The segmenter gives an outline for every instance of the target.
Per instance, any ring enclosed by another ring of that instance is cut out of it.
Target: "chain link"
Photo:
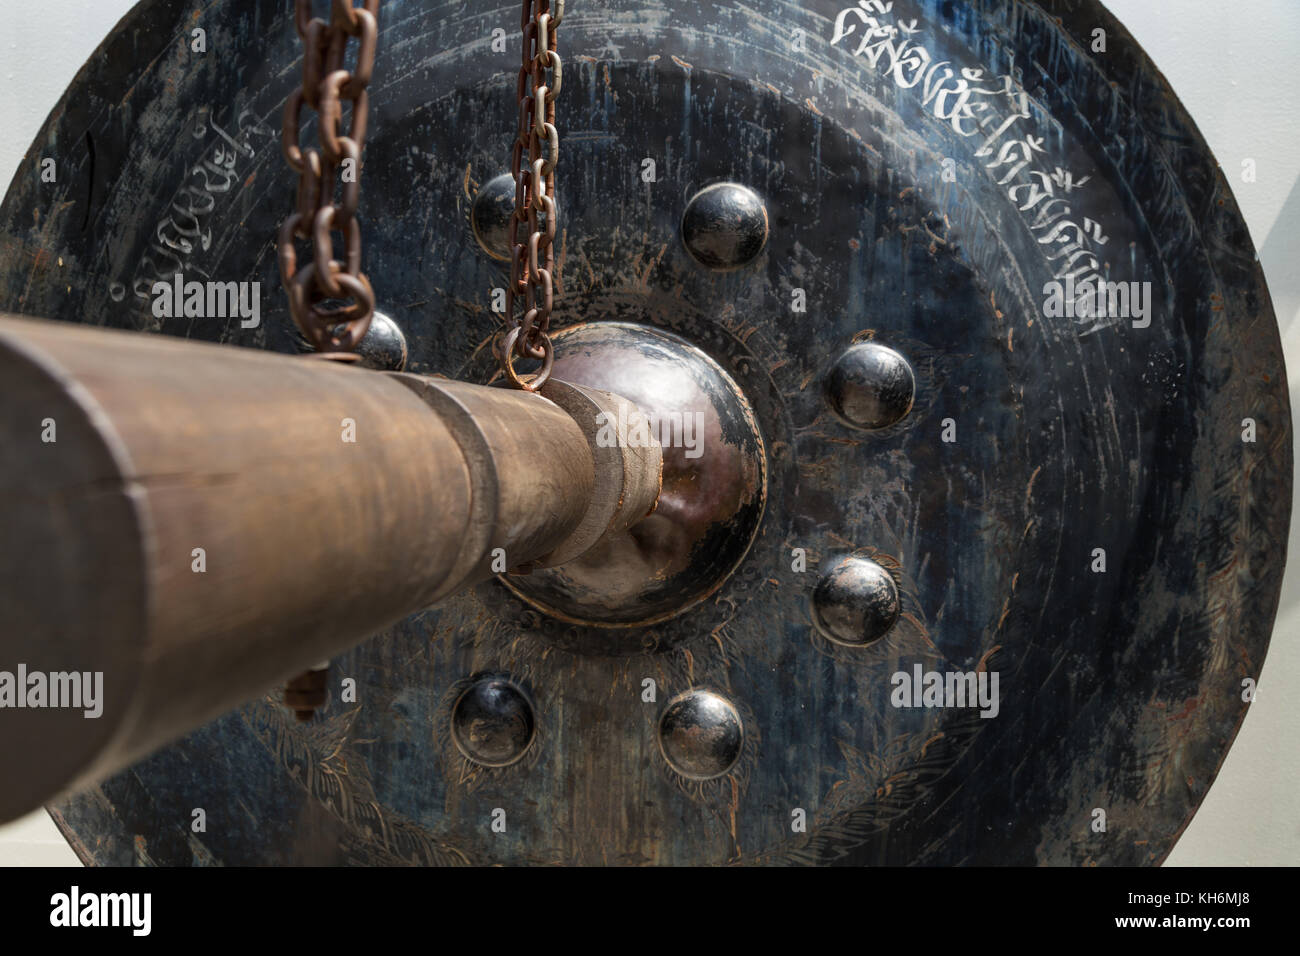
[[[518,128],[511,156],[511,173],[516,184],[515,209],[510,224],[511,274],[506,293],[506,325],[494,346],[504,372],[515,387],[531,391],[539,389],[549,376],[555,355],[549,334],[554,292],[554,244],[557,222],[555,170],[559,160],[559,136],[555,121],[555,101],[562,88],[562,61],[556,49],[557,30],[564,16],[564,0],[521,0],[522,58],[517,80]],[[514,369],[515,358],[532,358],[543,363],[538,373],[525,382]],[[526,224],[527,239],[520,239],[520,227]],[[517,303],[523,298],[522,314],[517,315]]]
[[[293,319],[310,345],[323,355],[348,359],[370,326],[375,304],[373,289],[361,269],[362,239],[357,213],[360,198],[361,166],[369,109],[367,88],[372,75],[377,44],[379,0],[364,0],[363,6],[353,6],[353,0],[332,0],[329,21],[312,17],[312,0],[295,0],[295,26],[304,46],[303,83],[288,99],[283,116],[282,148],[287,164],[299,175],[296,209],[280,228],[277,245],[280,270]],[[299,139],[304,105],[317,112],[320,148],[302,148]],[[312,260],[299,269],[295,239],[311,242]],[[358,41],[355,66],[351,72],[344,67],[350,38]],[[333,257],[334,231],[343,237],[344,259]],[[349,128],[343,133],[343,101],[351,104]],[[342,174],[341,202],[335,202],[336,180]],[[349,300],[348,305],[325,307],[325,300]]]

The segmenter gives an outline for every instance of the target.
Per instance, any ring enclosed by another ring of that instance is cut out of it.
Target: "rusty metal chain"
[[[512,151],[511,170],[516,186],[515,211],[510,223],[511,275],[506,294],[506,326],[498,338],[495,348],[504,373],[515,387],[534,392],[550,375],[555,353],[548,333],[554,297],[555,238],[557,223],[555,171],[559,158],[559,137],[555,122],[555,101],[562,87],[562,61],[556,49],[557,30],[564,16],[564,0],[523,0],[521,20],[522,58],[517,80],[518,128]],[[542,361],[541,369],[526,381],[514,369],[514,359],[526,357]],[[522,242],[518,231],[526,223],[527,237]],[[516,315],[516,303],[523,297],[522,315]]]
[[[304,46],[303,84],[285,103],[281,143],[286,162],[299,175],[296,211],[282,224],[278,238],[278,259],[292,317],[309,344],[322,356],[348,359],[370,326],[375,304],[373,289],[361,268],[361,230],[356,215],[360,198],[361,166],[369,108],[367,89],[375,61],[379,0],[364,0],[363,6],[353,6],[353,0],[331,0],[330,20],[312,18],[312,0],[295,0],[295,26]],[[303,148],[299,142],[304,104],[317,111],[320,148]],[[298,269],[295,239],[311,242],[312,260]],[[344,67],[350,38],[358,41],[354,70]],[[334,259],[333,232],[343,237],[344,260]],[[345,135],[343,130],[343,101],[351,103],[350,123]],[[341,200],[335,203],[336,178],[342,177]],[[347,305],[325,306],[327,300],[349,300]]]
[[[380,0],[365,0],[359,8],[350,0],[331,0],[330,20],[312,17],[312,0],[295,0],[294,24],[304,46],[303,83],[287,100],[282,123],[282,149],[287,163],[299,175],[296,208],[279,230],[277,246],[280,271],[293,319],[317,357],[357,362],[356,348],[370,327],[375,303],[373,290],[361,267],[361,229],[356,216],[360,200],[361,166],[369,109],[367,89],[375,61]],[[329,664],[323,664],[287,682],[284,701],[300,721],[307,721],[325,703]],[[303,105],[317,110],[319,149],[300,146]],[[299,270],[295,240],[310,241],[313,259]],[[358,40],[355,69],[345,69],[349,38]],[[344,260],[333,258],[333,231],[343,236]],[[343,131],[343,101],[352,103],[348,133]],[[324,302],[339,299],[351,300],[346,306],[326,306]],[[336,176],[342,180],[340,202],[335,202]]]

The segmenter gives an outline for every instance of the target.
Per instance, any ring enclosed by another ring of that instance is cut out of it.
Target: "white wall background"
[[[1290,80],[1300,61],[1300,2],[1293,0],[1149,0],[1105,0],[1165,74],[1232,181],[1269,281],[1291,371],[1292,403],[1300,415],[1300,168],[1300,132]],[[1292,527],[1290,562],[1274,636],[1260,682],[1260,694],[1209,795],[1168,861],[1172,865],[1298,865],[1300,858],[1300,708],[1288,692],[1300,680],[1300,521]],[[25,150],[81,65],[133,4],[131,0],[0,0],[0,186],[9,183]],[[75,865],[77,860],[42,810],[0,830],[0,865]],[[1243,184],[1240,173],[1244,159],[1254,159],[1259,174],[1254,184]]]

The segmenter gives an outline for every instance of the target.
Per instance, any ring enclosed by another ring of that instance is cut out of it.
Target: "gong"
[[[295,723],[277,688],[49,811],[82,860],[99,864],[1155,864],[1165,857],[1207,792],[1250,703],[1277,608],[1291,501],[1291,430],[1285,370],[1272,306],[1242,218],[1209,150],[1164,80],[1118,22],[1093,0],[718,0],[572,0],[564,21],[554,374],[653,404],[652,395],[692,396],[658,433],[675,478],[632,549],[552,570],[502,576],[413,616],[331,662],[328,705],[308,724]],[[279,117],[302,72],[290,0],[144,0],[106,38],[46,122],[0,207],[0,310],[291,353],[300,347],[277,277],[275,234],[293,205],[294,177],[280,156]],[[488,383],[507,268],[499,258],[518,60],[518,3],[387,0],[382,6],[365,163],[365,264],[381,311],[405,337],[409,371]],[[174,276],[261,283],[261,322],[156,316],[150,290]],[[686,508],[688,483],[709,489],[704,510]]]

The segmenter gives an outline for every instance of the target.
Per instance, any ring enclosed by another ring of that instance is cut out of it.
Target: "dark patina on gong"
[[[1159,863],[1200,804],[1245,713],[1241,681],[1258,678],[1278,600],[1290,506],[1292,445],[1285,370],[1269,295],[1229,187],[1183,108],[1120,24],[1092,0],[588,2],[566,14],[556,329],[626,322],[674,336],[715,364],[743,398],[763,487],[762,507],[690,605],[609,625],[495,581],[400,623],[332,663],[330,704],[314,722],[298,727],[270,694],[50,811],[82,858],[96,863]],[[278,282],[273,238],[294,197],[278,145],[279,113],[301,74],[290,0],[216,0],[198,12],[178,0],[146,0],[111,33],[50,117],[0,206],[0,310],[287,351],[297,348]],[[383,311],[404,334],[410,371],[486,381],[491,377],[492,292],[507,282],[489,212],[471,222],[478,191],[505,171],[513,135],[516,50],[489,52],[493,29],[516,30],[518,4],[388,0],[383,7],[366,153],[365,264]],[[176,272],[263,283],[263,322],[153,318],[148,289]],[[895,706],[893,676],[922,672],[999,673],[1000,711]],[[1049,309],[1051,283],[1103,277],[1150,290],[1147,315],[1096,316]],[[898,610],[875,615],[835,570],[848,555],[879,568],[895,586]],[[481,674],[520,690],[470,714],[456,703]],[[222,54],[195,60],[183,51],[196,24]],[[706,189],[741,186],[717,215]],[[57,184],[37,175],[43,156],[59,161]],[[202,806],[211,826],[191,832],[191,808]],[[1096,28],[1109,37],[1105,55],[1088,52]],[[1095,808],[1107,811],[1106,833],[1091,830]]]

